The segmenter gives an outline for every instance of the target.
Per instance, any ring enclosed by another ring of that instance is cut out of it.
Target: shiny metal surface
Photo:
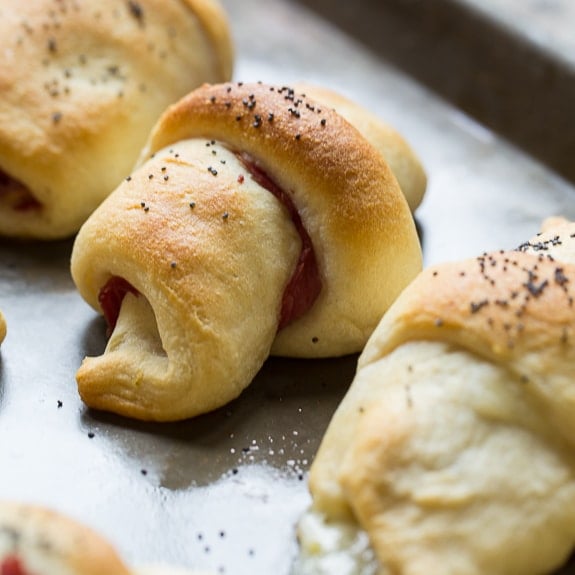
[[[353,377],[356,357],[317,361],[271,359],[242,397],[223,409],[191,421],[166,425],[148,425],[86,410],[77,396],[74,375],[83,355],[102,352],[105,344],[104,322],[78,297],[69,275],[70,241],[48,244],[30,244],[0,240],[0,304],[8,323],[8,335],[0,350],[0,496],[48,504],[87,523],[107,535],[130,563],[162,561],[234,575],[287,575],[296,546],[294,528],[298,516],[309,503],[305,477],[327,423]],[[235,79],[271,81],[286,84],[302,79],[328,85],[365,104],[403,133],[420,155],[429,176],[428,194],[417,214],[427,264],[471,255],[501,247],[513,247],[534,234],[544,216],[561,214],[575,219],[574,187],[452,106],[300,5],[285,1],[225,0],[238,45]]]
[[[538,158],[571,182],[575,182],[575,116],[572,111],[575,94],[575,45],[572,32],[575,25],[575,9],[571,0],[360,0],[354,3],[327,0],[297,0],[336,24],[381,56],[392,62],[445,99]]]

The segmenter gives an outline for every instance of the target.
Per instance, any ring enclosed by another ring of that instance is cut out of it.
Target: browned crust
[[[325,106],[332,108],[349,122],[381,153],[393,172],[404,194],[412,212],[416,210],[423,200],[427,184],[427,176],[417,156],[406,140],[394,129],[369,110],[363,107],[339,93],[325,87],[307,83],[298,83],[296,89],[307,94]]]
[[[334,111],[321,105],[288,87],[282,88],[256,83],[228,83],[215,85],[206,85],[190,94],[168,110],[163,116],[153,131],[146,153],[152,153],[179,140],[200,137],[213,138],[254,156],[272,176],[289,182],[288,170],[297,177],[299,184],[286,187],[300,207],[310,201],[298,196],[299,189],[315,190],[315,205],[324,210],[324,217],[342,233],[342,241],[347,241],[351,235],[367,238],[373,231],[385,226],[396,227],[405,220],[404,202],[398,199],[398,188],[393,175],[386,164],[352,126]],[[381,193],[382,187],[390,192]]]
[[[374,338],[375,345],[369,346],[359,364],[365,365],[390,352],[406,341],[425,340],[440,340],[455,343],[497,362],[514,362],[526,381],[532,377],[543,377],[561,362],[575,360],[575,265],[556,260],[548,253],[555,243],[575,245],[575,236],[571,233],[559,235],[552,233],[521,246],[518,250],[493,252],[460,262],[437,265],[424,270],[400,297],[384,319]],[[538,360],[521,364],[519,360],[530,354],[537,355]]]

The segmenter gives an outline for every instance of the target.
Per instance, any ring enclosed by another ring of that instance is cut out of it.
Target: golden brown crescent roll
[[[0,312],[0,343],[5,339],[7,331],[7,328],[5,319],[1,311]]]
[[[433,266],[422,272],[389,309],[361,354],[354,382],[331,422],[310,472],[310,484],[313,500],[311,511],[301,523],[302,550],[310,562],[321,562],[322,553],[334,555],[342,550],[322,544],[322,530],[352,530],[346,541],[358,543],[360,533],[366,534],[377,559],[378,572],[394,574],[523,575],[550,573],[565,562],[575,542],[575,223],[559,222],[516,250],[486,253],[474,259]]]
[[[152,127],[166,107],[206,81],[225,81],[231,77],[232,49],[227,19],[217,0],[99,0],[95,2],[64,0],[1,0],[0,5],[0,52],[3,56],[0,71],[0,236],[47,239],[67,237],[75,233],[86,218],[132,169]]]
[[[423,199],[427,184],[427,176],[419,159],[409,144],[403,136],[373,113],[357,103],[326,87],[304,83],[299,83],[296,87],[300,91],[320,102],[324,105],[332,107],[358,129],[367,140],[381,153],[396,177],[412,212],[420,205]]]
[[[88,405],[143,419],[170,420],[193,416],[219,407],[237,396],[250,382],[270,353],[301,357],[336,356],[360,351],[389,304],[421,269],[421,251],[412,216],[396,180],[382,157],[343,117],[290,89],[260,84],[229,84],[204,85],[167,110],[153,131],[139,169],[118,188],[81,228],[72,251],[72,275],[83,297],[106,316],[113,330],[104,355],[86,359],[77,374],[80,395]]]
[[[85,525],[57,511],[41,506],[10,501],[0,501],[0,575],[209,575],[204,572],[199,572],[161,565],[132,570],[123,562],[115,548],[99,534]]]

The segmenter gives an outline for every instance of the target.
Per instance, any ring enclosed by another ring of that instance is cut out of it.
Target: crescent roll
[[[153,130],[138,169],[95,211],[79,232],[72,251],[72,276],[83,298],[107,317],[112,333],[103,356],[85,359],[77,374],[79,393],[87,405],[142,419],[171,420],[190,417],[217,408],[233,399],[250,383],[270,353],[296,357],[331,357],[360,351],[385,310],[421,268],[421,249],[410,210],[395,177],[382,157],[344,117],[291,89],[260,84],[228,83],[201,87],[170,108]]]
[[[157,566],[132,570],[123,561],[114,547],[99,534],[85,525],[57,511],[37,505],[8,501],[0,501],[0,575],[209,575],[204,572],[200,573],[172,567]]]
[[[321,563],[321,555],[337,555],[342,550],[323,542],[322,531],[348,532],[346,542],[358,545],[364,535],[363,557],[375,558],[376,572],[390,574],[525,575],[550,573],[566,561],[575,542],[575,223],[553,221],[544,232],[513,251],[488,252],[474,259],[432,266],[421,273],[388,310],[360,356],[355,380],[331,421],[309,475],[313,503],[301,526],[302,553],[312,562]]]
[[[0,52],[3,56],[0,71],[0,236],[42,239],[65,238],[75,233],[86,218],[132,169],[151,129],[165,108],[204,82],[225,81],[231,77],[232,47],[226,15],[217,0],[99,0],[95,2],[64,0],[1,0],[0,5]]]

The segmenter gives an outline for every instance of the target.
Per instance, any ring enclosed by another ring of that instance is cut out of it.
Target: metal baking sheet
[[[0,304],[8,323],[8,335],[0,350],[0,496],[50,505],[94,527],[111,540],[129,563],[165,562],[232,575],[287,575],[296,550],[295,523],[310,501],[306,484],[307,472],[331,416],[353,378],[357,356],[322,361],[271,358],[241,398],[211,414],[177,424],[144,424],[86,409],[77,395],[74,374],[84,356],[101,353],[105,345],[105,323],[78,297],[68,271],[72,240],[43,244],[0,240]],[[559,214],[575,219],[574,186],[442,99],[401,70],[301,5],[285,0],[226,0],[237,48],[236,80],[264,80],[284,84],[304,80],[331,86],[368,107],[398,129],[418,152],[429,176],[428,193],[417,214],[426,264],[475,255],[489,249],[514,247],[537,232],[543,217]]]

